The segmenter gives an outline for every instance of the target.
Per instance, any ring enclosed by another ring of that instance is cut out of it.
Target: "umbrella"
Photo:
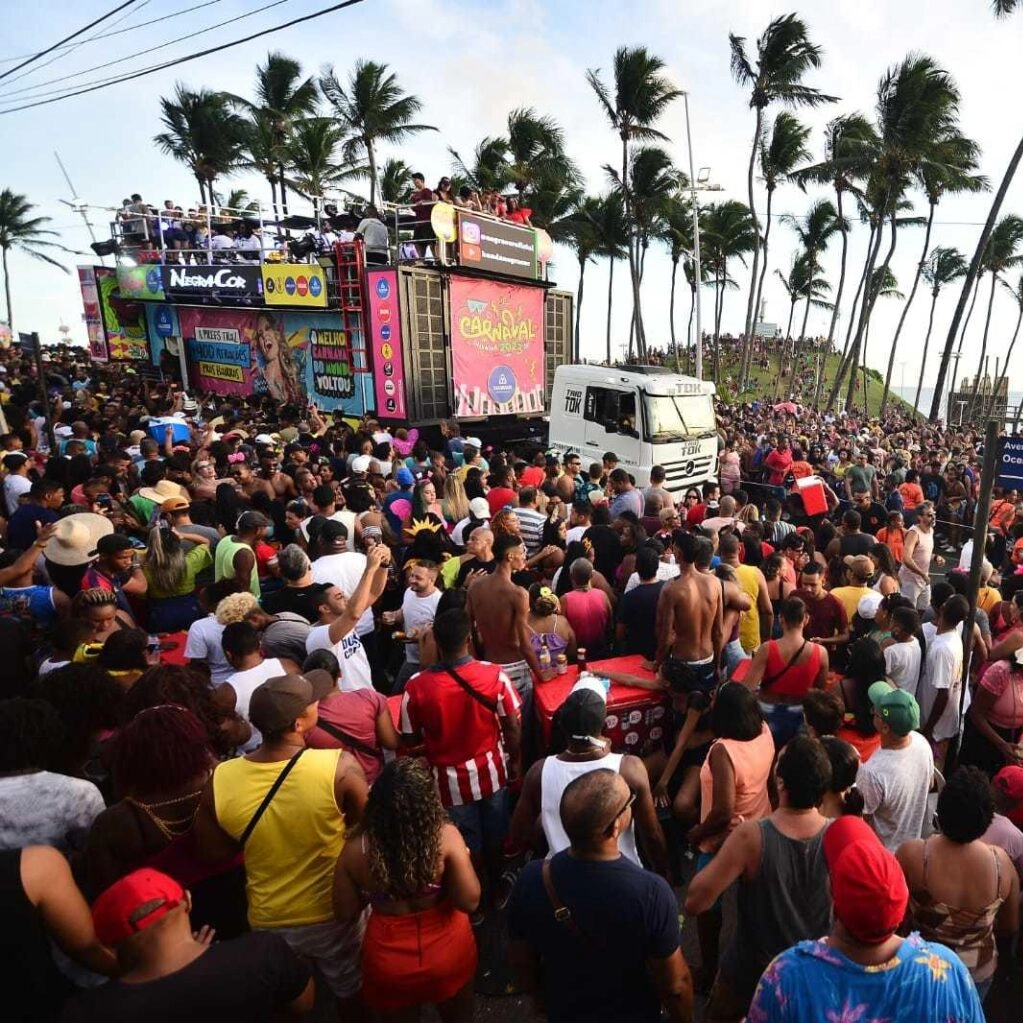
[[[798,415],[798,409],[795,403],[791,402],[781,402],[773,406],[773,411],[782,411],[792,415]]]

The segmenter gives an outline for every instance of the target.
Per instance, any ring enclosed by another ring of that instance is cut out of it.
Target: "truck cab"
[[[585,466],[613,450],[622,466],[635,478],[636,486],[648,486],[652,465],[661,465],[666,473],[665,488],[678,496],[689,487],[717,477],[718,439],[713,401],[715,385],[653,366],[622,366],[561,365],[556,368],[550,402],[549,433],[550,449],[562,456],[569,451],[579,452]]]

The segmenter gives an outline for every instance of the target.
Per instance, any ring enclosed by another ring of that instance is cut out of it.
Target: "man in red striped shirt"
[[[441,800],[466,842],[480,876],[485,862],[495,880],[500,871],[502,844],[509,820],[506,782],[517,776],[521,728],[519,695],[499,665],[473,659],[467,651],[471,622],[464,609],[454,608],[437,615],[432,626],[441,661],[416,674],[408,681],[401,705],[400,731],[415,742],[421,741],[438,784]]]

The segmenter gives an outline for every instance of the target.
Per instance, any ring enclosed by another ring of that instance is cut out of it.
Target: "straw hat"
[[[173,497],[180,497],[187,498],[188,494],[186,489],[168,480],[160,480],[153,488],[143,488],[138,491],[139,496],[162,506],[163,502]]]
[[[70,566],[88,563],[95,558],[97,543],[100,537],[113,533],[113,525],[109,519],[99,514],[84,512],[71,514],[57,522],[54,534],[47,543],[43,553],[46,559],[58,565]]]

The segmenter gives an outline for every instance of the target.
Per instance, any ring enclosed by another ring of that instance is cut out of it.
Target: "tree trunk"
[[[992,271],[992,279],[981,349],[977,372],[975,377],[968,408],[968,420],[972,422],[979,391],[987,346],[994,299],[998,277],[996,272]]]
[[[976,280],[973,295],[959,338],[959,342],[949,390],[950,396],[955,390],[959,362],[966,333],[974,310],[979,292],[979,287],[983,276],[981,273]]]
[[[586,259],[581,256],[579,260],[580,266],[580,271],[576,302],[575,315],[574,348],[574,356],[573,361],[577,364],[580,360],[580,330],[581,312],[583,300],[584,286],[584,276]]]
[[[8,263],[8,246],[3,246],[0,250],[2,254],[2,267],[4,279],[5,298],[5,302],[7,317],[7,325],[14,336],[14,326],[11,293],[10,278]],[[49,410],[47,409],[43,411],[48,414]]]
[[[928,353],[929,345],[934,319],[936,303],[940,289],[935,287],[932,291],[932,302],[930,310],[927,332],[925,336],[918,384],[913,404],[914,417],[919,414],[918,408]]]
[[[754,185],[755,163],[762,131],[763,107],[755,106],[755,132],[751,148],[747,178],[749,206],[754,232],[753,260],[751,270],[751,279],[746,318],[742,363],[740,369],[739,385],[740,391],[744,385],[749,368],[749,360],[752,350],[752,333],[754,325],[754,312],[753,307],[760,264],[760,228],[755,208]]]
[[[849,368],[849,359],[853,334],[857,323],[857,311],[868,275],[871,264],[871,259],[875,252],[875,241],[879,249],[879,237],[877,225],[871,225],[868,240],[867,254],[849,313],[849,320],[841,357],[825,406],[829,407],[833,406],[844,379],[845,374]]]
[[[1021,159],[1023,159],[1023,137],[1022,135],[1008,165],[991,207],[968,270],[946,340],[942,355],[937,382],[930,412],[931,421],[939,418],[940,406],[940,395],[942,391],[955,338],[968,298],[970,289],[977,278],[983,256],[1003,202]]]
[[[674,355],[676,372],[680,372],[680,364],[679,353],[676,335],[675,322],[675,311],[676,279],[679,259],[673,258],[672,265],[670,287],[669,310],[670,341]]]
[[[195,175],[200,191],[200,205],[207,205],[206,183],[204,178],[199,172]]]
[[[797,346],[800,339],[805,345],[807,335],[806,335],[808,320],[811,304],[811,296],[807,295],[806,300],[806,304],[799,337],[793,339],[792,350],[792,359],[795,360]]]
[[[839,314],[846,273],[848,246],[848,230],[844,219],[842,201],[843,189],[836,187],[837,210],[840,226],[842,242],[841,251],[840,274],[826,343],[825,343],[823,359],[818,377],[814,398],[814,406],[819,408],[824,379],[824,367],[827,357],[830,353]]]
[[[373,140],[365,137],[364,142],[366,147],[370,176],[370,205],[376,205],[377,183],[377,178],[376,157]]]
[[[763,243],[763,258],[756,290],[754,302],[754,326],[760,310],[763,287],[768,268],[769,237],[772,223],[771,216],[774,188],[768,186],[765,213],[765,223]]]
[[[622,142],[622,172],[621,181],[626,220],[628,228],[628,251],[630,278],[633,295],[633,329],[635,333],[637,356],[640,362],[645,362],[646,352],[641,312],[638,265],[638,236],[633,219],[628,184],[628,137],[623,137]]]
[[[721,314],[720,293],[722,289],[720,272],[715,272],[714,322],[714,377],[715,383],[720,383],[719,375],[720,369],[720,322]]]
[[[1003,371],[995,382],[995,386],[993,386],[991,400],[988,405],[984,418],[985,422],[991,418],[995,406],[997,402],[998,385],[1003,379],[1008,381],[1008,376],[1009,364],[1013,350],[1023,322],[1023,304],[1020,304],[1017,321],[1011,341],[1007,351]]]
[[[790,299],[790,312],[784,338],[779,348],[778,371],[775,380],[775,384],[773,392],[775,401],[778,400],[788,347],[798,296]]]
[[[611,334],[612,307],[613,301],[613,280],[615,261],[615,257],[610,257],[608,289],[607,314],[606,337],[606,361],[609,366],[612,361]]]
[[[886,411],[896,352],[901,333],[909,310],[914,300],[918,286],[927,258],[931,233],[936,207],[936,203],[932,202],[930,208],[926,229],[922,255],[918,265],[912,286],[903,308],[893,340],[887,368],[879,413],[879,417],[883,419]]]

